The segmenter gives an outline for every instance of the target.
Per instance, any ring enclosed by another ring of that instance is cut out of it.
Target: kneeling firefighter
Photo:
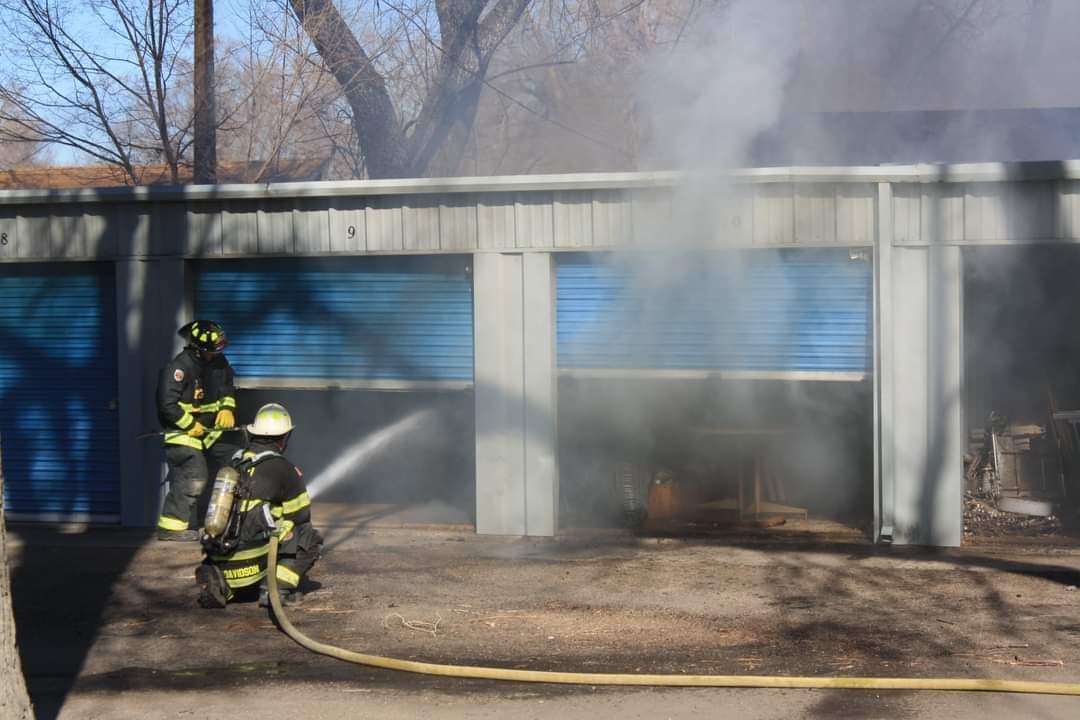
[[[260,408],[253,423],[247,426],[248,445],[234,455],[232,465],[222,468],[217,475],[207,514],[203,539],[204,561],[196,570],[196,581],[200,587],[199,603],[202,607],[221,608],[229,601],[258,590],[260,607],[269,605],[266,577],[270,536],[279,537],[278,566],[274,569],[283,603],[296,602],[302,597],[298,588],[303,578],[319,557],[323,540],[310,521],[310,501],[301,472],[283,454],[294,426],[287,410],[279,404],[271,403]]]

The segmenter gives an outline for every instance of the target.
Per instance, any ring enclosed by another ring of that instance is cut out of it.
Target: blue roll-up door
[[[472,383],[473,372],[472,280],[467,257],[390,257],[313,260],[216,262],[198,268],[195,292],[196,315],[221,322],[229,338],[228,357],[242,385],[286,385],[296,381],[324,381],[345,386],[385,383]]]
[[[116,519],[121,511],[118,459],[117,379],[114,282],[111,267],[92,264],[46,265],[0,264],[0,418],[0,431],[6,511],[14,517]]]
[[[559,369],[707,370],[771,373],[866,373],[871,367],[872,268],[867,251],[788,249],[723,251],[707,253],[594,255],[566,254],[559,257],[557,281],[557,344]]]

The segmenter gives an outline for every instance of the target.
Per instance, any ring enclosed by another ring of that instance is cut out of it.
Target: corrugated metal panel
[[[396,197],[377,197],[371,199],[370,204],[366,206],[367,248],[369,252],[398,251],[403,250],[403,209],[401,205],[401,199]]]
[[[530,248],[548,248],[554,245],[553,213],[554,193],[518,193],[515,198],[515,232],[516,246],[523,249]]]
[[[295,235],[291,207],[278,203],[262,203],[256,213],[256,228],[259,252],[270,254],[284,254],[293,252],[293,240]]]
[[[343,207],[332,208],[328,210],[329,218],[330,247],[330,252],[361,253],[367,250],[367,238],[365,209],[363,205],[356,207],[350,203]]]
[[[831,184],[805,184],[796,186],[794,201],[794,243],[808,245],[834,244],[836,240],[836,193],[835,186]]]
[[[477,196],[469,194],[465,195],[443,195],[439,210],[439,247],[443,250],[471,250],[477,247],[478,230],[477,225]]]
[[[151,238],[152,204],[123,203],[111,207],[108,217],[115,236],[115,244],[118,257],[144,256],[157,254],[156,248],[152,247]]]
[[[758,187],[754,199],[753,232],[753,241],[755,245],[791,245],[795,240],[795,218],[794,185],[790,184],[777,184]]]
[[[893,235],[895,244],[906,245],[918,244],[922,241],[921,228],[921,216],[922,190],[921,186],[913,184],[896,184],[892,186],[893,192]]]
[[[309,260],[207,263],[198,268],[196,282],[196,314],[222,323],[230,339],[227,355],[241,379],[357,381],[472,381],[473,362],[472,285],[466,258],[455,256],[401,258],[397,257],[343,259],[332,262]]]
[[[870,261],[852,258],[849,250],[790,250],[738,250],[676,255],[561,255],[558,268],[557,307],[558,364],[562,369],[675,369],[859,372],[870,370],[872,274]]]
[[[555,192],[553,209],[554,213],[554,246],[564,248],[584,248],[593,246],[593,220],[592,193],[579,191]]]
[[[257,212],[257,205],[253,202],[231,202],[224,205],[222,209],[222,223],[223,255],[255,255],[259,253]]]
[[[837,185],[837,233],[836,242],[840,245],[855,246],[874,245],[876,222],[875,210],[878,186],[867,184],[861,185]]]
[[[602,247],[613,247],[633,238],[632,227],[632,208],[630,198],[626,192],[617,190],[607,191],[599,190],[593,192],[593,244]]]
[[[327,253],[331,248],[330,213],[326,202],[318,199],[299,201],[292,211],[293,240],[295,252],[304,254]]]
[[[514,195],[507,193],[478,195],[478,247],[482,249],[491,249],[512,248],[516,247],[516,229]]]
[[[402,209],[403,249],[411,251],[424,250],[437,250],[439,246],[439,196],[416,195],[404,198]]]
[[[120,512],[116,400],[117,382],[114,279],[104,268],[94,265],[63,266],[0,265],[0,408],[6,511],[15,515],[114,516]]]

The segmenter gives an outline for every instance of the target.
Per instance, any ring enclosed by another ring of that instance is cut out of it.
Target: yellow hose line
[[[269,597],[273,611],[281,627],[290,638],[309,650],[345,661],[374,667],[428,675],[523,682],[595,685],[700,687],[861,689],[985,691],[1058,695],[1080,695],[1080,683],[1063,683],[988,679],[940,678],[816,677],[721,675],[647,674],[595,673],[524,670],[473,666],[458,666],[403,660],[355,652],[312,640],[296,629],[286,616],[280,601],[275,571],[278,546],[277,537],[271,537],[269,552]]]

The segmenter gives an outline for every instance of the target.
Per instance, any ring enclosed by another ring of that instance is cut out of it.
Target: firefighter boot
[[[231,594],[221,569],[215,565],[208,563],[204,563],[197,568],[195,572],[196,581],[200,588],[200,593],[198,599],[199,606],[205,608],[218,609],[226,607],[227,602]]]
[[[290,590],[279,588],[279,597],[283,606],[294,605],[299,604],[303,598],[303,593],[296,589]],[[268,590],[264,587],[260,587],[258,602],[258,607],[270,607],[270,600]]]

